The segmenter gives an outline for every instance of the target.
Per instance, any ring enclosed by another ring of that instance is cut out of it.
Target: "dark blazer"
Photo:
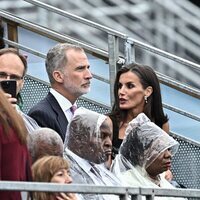
[[[31,108],[29,112],[28,111],[28,115],[34,119],[35,119],[39,126],[43,127],[47,127],[52,129],[56,131],[61,137],[64,143],[67,128],[68,122],[66,117],[60,106],[54,96],[49,92],[47,96],[37,104]]]

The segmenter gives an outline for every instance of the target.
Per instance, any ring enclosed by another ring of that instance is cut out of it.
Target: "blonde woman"
[[[68,184],[72,183],[72,179],[70,175],[69,168],[69,162],[65,159],[59,156],[44,156],[36,161],[33,165],[32,167],[33,181],[38,182],[48,182],[55,183]],[[62,193],[38,192],[33,192],[33,199],[36,200],[78,200],[78,198],[76,194],[72,193]]]

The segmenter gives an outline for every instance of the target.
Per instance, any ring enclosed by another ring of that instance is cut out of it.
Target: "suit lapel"
[[[49,92],[47,98],[48,101],[52,107],[52,110],[53,108],[55,114],[56,120],[61,130],[62,135],[62,139],[66,138],[65,137],[67,127],[68,123],[67,119],[65,115],[57,101],[53,95]]]

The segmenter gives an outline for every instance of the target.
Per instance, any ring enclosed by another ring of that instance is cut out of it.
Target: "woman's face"
[[[162,172],[166,171],[171,168],[171,159],[172,155],[170,150],[165,150],[165,151],[158,156],[158,157],[146,170],[150,176],[155,177],[159,174],[164,173]]]
[[[143,112],[144,107],[145,103],[144,96],[146,95],[146,91],[143,87],[138,76],[132,72],[130,71],[127,72],[122,74],[121,75],[119,79],[119,90],[118,88],[119,105],[120,109],[136,109],[140,111],[141,112]]]
[[[51,179],[51,181],[49,182],[55,183],[70,184],[72,182],[72,178],[71,178],[69,170],[65,169],[61,169],[55,173]]]

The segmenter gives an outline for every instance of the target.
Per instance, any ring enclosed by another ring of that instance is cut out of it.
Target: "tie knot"
[[[74,115],[74,113],[77,108],[77,106],[76,105],[72,105],[70,108],[71,113]]]
[[[101,175],[99,169],[98,169],[93,165],[90,170],[90,171],[96,175],[96,176],[100,176],[101,178]]]

